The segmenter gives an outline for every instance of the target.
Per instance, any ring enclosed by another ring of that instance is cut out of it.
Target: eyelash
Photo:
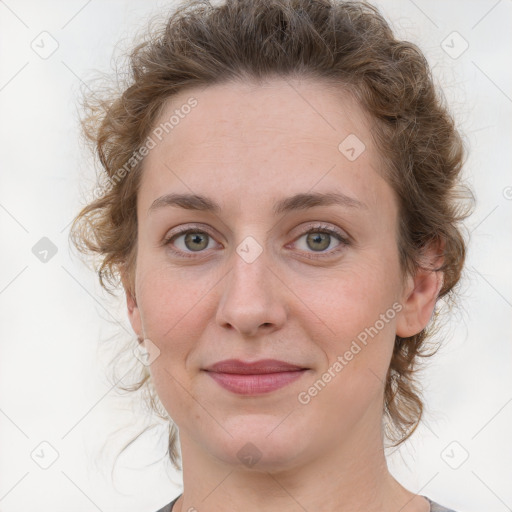
[[[340,232],[326,225],[316,225],[310,227],[310,229],[301,234],[297,239],[299,239],[305,235],[312,233],[326,233],[336,238],[341,242],[339,246],[330,251],[321,253],[322,252],[316,253],[319,255],[312,256],[305,253],[305,257],[311,259],[321,259],[326,257],[330,257],[338,253],[346,247],[350,245],[350,240]],[[163,245],[168,246],[171,252],[181,257],[192,258],[198,258],[196,255],[178,250],[173,249],[171,246],[171,242],[175,240],[177,237],[191,233],[207,234],[209,237],[214,238],[208,231],[203,228],[188,227],[163,240]]]

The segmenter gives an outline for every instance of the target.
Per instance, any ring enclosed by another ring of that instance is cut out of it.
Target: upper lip
[[[236,359],[230,359],[228,360],[220,361],[204,369],[207,371],[222,373],[241,374],[263,374],[303,370],[308,368],[273,359],[264,359],[252,362],[247,362]]]

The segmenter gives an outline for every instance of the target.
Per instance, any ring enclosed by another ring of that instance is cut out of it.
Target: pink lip
[[[224,388],[235,393],[247,395],[252,395],[270,392],[278,389],[294,381],[308,370],[302,370],[288,371],[276,373],[256,374],[248,374],[244,375],[238,374],[212,372],[208,371],[207,374],[213,378],[216,382]]]
[[[215,380],[219,385],[228,390],[239,394],[250,395],[266,393],[276,390],[300,378],[308,369],[281,361],[268,359],[249,363],[232,359],[219,362],[211,366],[206,369],[207,374]]]

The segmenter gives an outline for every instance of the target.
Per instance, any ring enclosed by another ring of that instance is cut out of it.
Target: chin
[[[225,427],[232,437],[227,434],[218,440],[207,439],[208,451],[215,457],[227,464],[251,471],[263,471],[267,472],[287,470],[295,465],[301,453],[306,450],[306,446],[302,447],[300,443],[310,443],[312,439],[304,435],[305,430],[283,420],[283,417],[267,416],[254,417],[254,415],[237,417],[236,428],[233,422],[224,422]]]

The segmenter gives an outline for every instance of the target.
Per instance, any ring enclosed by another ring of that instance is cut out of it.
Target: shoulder
[[[431,507],[429,512],[457,512],[452,509],[449,509],[429,499],[428,497],[424,496],[429,502]],[[181,495],[178,495],[174,500],[157,511],[155,512],[172,512],[172,510],[173,506]]]
[[[157,511],[155,512],[171,512],[173,507],[173,506],[181,495],[181,494],[178,496],[172,501]]]
[[[430,504],[430,512],[457,512],[452,509],[447,508],[429,499],[428,497],[424,496],[429,502]]]

